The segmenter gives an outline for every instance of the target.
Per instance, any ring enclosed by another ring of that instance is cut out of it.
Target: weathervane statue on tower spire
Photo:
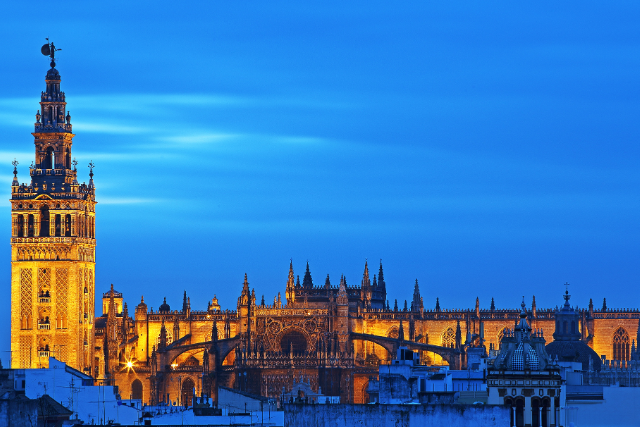
[[[41,52],[44,56],[48,56],[52,59],[50,64],[52,68],[55,67],[55,52],[62,50],[56,48],[53,42],[49,43],[49,38],[46,38],[47,41],[48,42],[41,47]]]

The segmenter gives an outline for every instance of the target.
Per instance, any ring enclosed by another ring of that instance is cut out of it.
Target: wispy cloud
[[[114,134],[138,134],[150,132],[152,131],[152,129],[138,126],[131,126],[119,124],[111,122],[104,123],[94,122],[81,122],[74,123],[74,131]]]
[[[157,198],[119,198],[101,197],[98,202],[105,205],[113,205],[134,204],[138,204],[161,203],[166,202],[166,200]]]
[[[244,135],[237,134],[210,133],[193,133],[195,134],[180,135],[165,137],[157,138],[160,140],[174,143],[183,144],[201,144],[212,143],[230,140],[239,138]]]
[[[234,105],[243,105],[252,104],[256,102],[250,98],[220,95],[184,94],[115,94],[111,95],[98,94],[94,95],[85,95],[69,97],[69,102],[73,104],[73,108],[86,109],[91,109],[96,108],[101,110],[118,111],[130,111],[138,113],[144,113],[150,110],[154,111],[159,107],[164,108],[168,106],[222,106],[226,107]]]

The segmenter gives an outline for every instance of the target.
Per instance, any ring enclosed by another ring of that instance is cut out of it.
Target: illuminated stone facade
[[[42,92],[33,135],[35,139],[35,161],[30,168],[31,183],[19,184],[15,161],[11,195],[12,223],[11,334],[12,368],[35,368],[48,366],[48,356],[53,356],[86,373],[92,373],[94,338],[95,228],[95,191],[92,178],[88,185],[78,184],[76,165],[71,156],[73,134],[70,115],[66,110],[65,93],[60,91],[60,76],[53,61],[46,75],[46,91]]]
[[[342,401],[365,403],[368,377],[377,375],[379,363],[387,363],[399,344],[421,352],[421,360],[428,363],[447,363],[464,368],[465,347],[483,344],[496,352],[503,335],[521,318],[519,309],[496,309],[492,301],[489,309],[481,309],[477,298],[474,309],[442,309],[436,300],[435,309],[425,309],[416,280],[411,301],[390,306],[381,263],[377,275],[370,275],[366,262],[360,285],[350,287],[343,276],[336,287],[327,276],[322,285],[314,285],[308,264],[301,284],[290,263],[283,300],[279,293],[269,305],[262,297],[259,303],[245,276],[235,310],[222,310],[214,295],[206,310],[192,310],[186,291],[180,309],[171,309],[166,300],[154,311],[143,300],[130,312],[123,295],[112,288],[102,295],[102,315],[94,321],[95,241],[95,190],[92,178],[87,185],[77,183],[75,163],[71,161],[72,129],[58,72],[54,66],[48,71],[35,126],[36,161],[30,169],[31,183],[19,184],[16,171],[12,186],[12,257],[11,312],[12,368],[46,366],[49,354],[82,371],[89,372],[99,381],[115,382],[124,397],[142,398],[145,402],[171,401],[189,402],[192,389],[214,395],[218,384],[277,398],[292,387],[294,380],[307,382],[318,393],[341,396]],[[639,310],[596,310],[591,302],[586,309],[577,310],[579,337],[599,354],[611,359],[629,360],[638,332]],[[556,310],[538,310],[534,300],[526,318],[532,329],[545,331],[548,340],[556,326]]]
[[[191,303],[185,292],[181,309],[172,309],[164,299],[158,310],[149,309],[143,300],[131,318],[119,292],[114,292],[114,307],[123,307],[113,318],[117,326],[118,355],[112,360],[104,360],[106,343],[99,354],[108,370],[100,372],[100,379],[113,379],[127,397],[134,396],[133,389],[142,391],[136,396],[148,401],[172,400],[182,403],[187,400],[191,389],[213,395],[217,384],[279,398],[283,389],[289,390],[294,380],[308,382],[313,389],[327,395],[340,395],[343,401],[367,402],[368,377],[377,375],[379,364],[388,362],[397,340],[421,352],[421,360],[428,363],[451,363],[464,368],[464,347],[478,344],[482,336],[486,347],[497,351],[504,336],[522,317],[519,309],[500,310],[493,307],[481,310],[477,298],[475,309],[443,310],[437,302],[435,309],[425,311],[417,282],[411,302],[387,308],[386,287],[382,265],[372,281],[366,264],[360,286],[348,286],[342,277],[339,286],[333,286],[327,276],[324,286],[314,286],[308,264],[302,285],[295,277],[291,264],[285,289],[288,300],[282,301],[279,293],[270,305],[262,298],[258,301],[245,276],[236,310],[221,310],[215,297],[206,311],[191,310]],[[588,309],[579,310],[578,330],[581,338],[600,354],[612,358],[614,335],[624,331],[630,338],[638,335],[639,311],[595,310],[591,304]],[[526,312],[530,328],[544,331],[549,343],[556,326],[556,310],[537,310],[534,297],[532,308]],[[97,347],[106,342],[105,333],[109,315],[96,320]],[[110,291],[104,294],[103,307],[109,307]],[[596,330],[608,330],[596,339]]]

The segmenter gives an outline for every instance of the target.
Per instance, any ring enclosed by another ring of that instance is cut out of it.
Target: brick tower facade
[[[34,368],[47,366],[50,355],[88,374],[93,374],[95,253],[95,190],[93,182],[92,163],[89,184],[78,184],[76,162],[72,160],[71,152],[73,135],[70,115],[66,110],[65,93],[60,91],[60,75],[54,63],[55,47],[51,44],[42,47],[51,57],[51,66],[46,75],[46,91],[42,92],[33,135],[35,140],[35,162],[30,165],[30,184],[19,184],[14,160],[14,177],[11,189],[12,227],[11,334],[12,368]]]

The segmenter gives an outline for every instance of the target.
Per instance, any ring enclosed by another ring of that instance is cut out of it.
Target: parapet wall
[[[441,427],[506,426],[510,425],[510,419],[509,408],[505,406],[481,405],[354,405],[347,404],[331,405],[305,405],[287,404],[285,408],[284,424],[289,427],[322,427],[326,426],[345,427]]]

